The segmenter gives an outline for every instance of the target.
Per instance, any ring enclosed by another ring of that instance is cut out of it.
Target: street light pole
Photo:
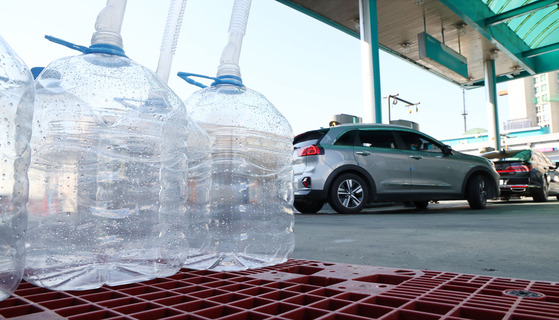
[[[391,124],[391,99],[393,100],[393,104],[395,104],[399,101],[405,103],[406,105],[406,107],[412,106],[416,106],[420,104],[420,102],[414,103],[410,102],[398,97],[399,94],[394,94],[396,95],[390,95],[387,97],[388,103],[388,116],[389,124]]]
[[[389,95],[387,101],[388,99],[388,124],[391,124],[391,103],[390,99],[392,98],[392,99],[396,97],[397,96],[399,95],[397,94],[395,95]]]
[[[468,114],[466,111],[466,102],[465,93],[465,89],[461,89],[463,90],[463,111],[462,115],[464,119],[463,118],[464,124],[464,132],[468,131],[467,130],[467,118],[466,118]]]

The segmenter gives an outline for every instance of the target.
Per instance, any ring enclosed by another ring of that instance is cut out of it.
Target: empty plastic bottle
[[[33,78],[28,68],[4,40],[0,36],[0,300],[7,298],[14,292],[21,280],[24,266],[24,240],[27,224],[26,202],[28,197],[29,186],[27,174],[30,156],[29,140],[31,135],[31,124],[33,113],[33,101],[34,97]]]
[[[228,84],[218,84],[196,92],[187,103],[191,118],[206,130],[212,141],[211,168],[210,212],[208,216],[198,217],[199,229],[206,228],[210,238],[199,248],[199,256],[193,256],[185,263],[185,267],[197,269],[238,270],[274,265],[285,261],[294,248],[292,197],[292,169],[291,164],[292,136],[290,124],[264,96],[246,87]]]
[[[29,222],[28,255],[24,279],[37,285],[58,290],[83,290],[99,287],[104,284],[118,285],[172,275],[180,269],[185,242],[183,229],[186,222],[187,177],[187,115],[182,101],[151,71],[124,56],[120,43],[112,41],[113,34],[101,30],[94,34],[91,47],[82,55],[59,59],[48,65],[36,80],[36,105],[31,144],[33,152],[29,174],[32,184]]]
[[[191,220],[199,223],[198,229],[207,229],[208,241],[201,243],[196,256],[191,256],[184,266],[195,269],[238,270],[268,266],[286,261],[288,256],[294,250],[293,217],[292,202],[293,198],[292,181],[292,130],[290,124],[281,114],[263,95],[244,86],[240,77],[239,58],[242,41],[246,28],[251,0],[235,0],[229,28],[229,40],[223,51],[217,77],[212,85],[194,93],[186,103],[191,119],[207,132],[212,142],[211,167],[210,211],[209,216],[196,217]],[[197,83],[186,76],[188,82]]]

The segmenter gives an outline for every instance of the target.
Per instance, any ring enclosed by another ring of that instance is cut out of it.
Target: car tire
[[[546,202],[548,199],[549,188],[549,184],[546,181],[545,176],[542,183],[543,184],[542,188],[537,189],[533,194],[532,196],[534,201],[537,202]]]
[[[294,206],[296,210],[302,213],[315,213],[319,212],[322,208],[324,204],[323,202],[317,201],[308,201],[306,202],[294,202]]]
[[[347,173],[341,175],[335,179],[331,186],[329,196],[329,202],[332,208],[339,213],[349,214],[358,213],[364,208],[368,200],[368,188],[364,180],[356,174]]]
[[[427,201],[415,201],[413,202],[416,208],[419,209],[426,209],[428,206],[429,202]]]
[[[487,193],[488,181],[484,176],[480,174],[476,174],[470,178],[467,184],[466,191],[467,200],[471,209],[482,209],[486,207],[487,201]]]

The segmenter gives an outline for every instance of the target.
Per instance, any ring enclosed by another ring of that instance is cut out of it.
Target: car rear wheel
[[[535,191],[533,195],[533,200],[536,202],[544,202],[548,200],[549,185],[546,181],[545,177],[544,176],[543,186]]]
[[[348,214],[355,213],[359,213],[364,207],[368,199],[368,189],[363,179],[357,175],[349,173],[345,173],[335,179],[330,189],[329,202],[333,209],[339,213],[344,213]]]
[[[415,201],[413,202],[416,208],[419,209],[426,209],[428,206],[428,201]]]
[[[467,187],[467,200],[469,204],[471,209],[484,209],[487,203],[487,199],[488,195],[487,196],[488,189],[487,191],[488,184],[487,180],[481,173],[476,175],[472,176],[468,182]]]
[[[319,212],[322,208],[324,204],[323,202],[315,201],[308,201],[306,202],[294,202],[294,205],[295,209],[302,213],[315,213]]]

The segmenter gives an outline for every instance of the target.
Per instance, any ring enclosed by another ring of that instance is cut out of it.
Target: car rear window
[[[336,145],[353,146],[355,143],[355,136],[357,132],[357,130],[349,130],[351,131],[344,132],[341,136],[337,138],[335,143],[333,144]]]
[[[303,142],[313,140],[317,141],[321,139],[329,130],[330,129],[322,129],[318,130],[315,130],[306,132],[298,135],[294,138],[293,143],[293,144],[297,144]]]
[[[485,155],[483,156],[486,158],[495,160],[506,161],[528,161],[532,158],[532,154],[531,150],[506,150],[508,151],[501,152],[497,152]]]

